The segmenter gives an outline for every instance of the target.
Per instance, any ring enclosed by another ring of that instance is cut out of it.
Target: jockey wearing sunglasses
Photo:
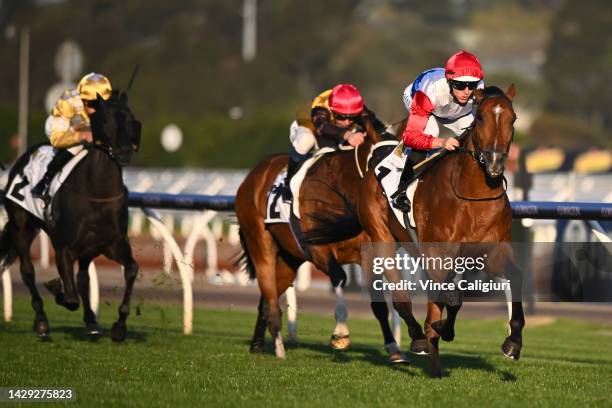
[[[404,105],[409,112],[406,128],[402,136],[405,150],[410,149],[399,184],[398,189],[392,196],[394,206],[403,211],[409,211],[410,204],[406,196],[406,188],[414,176],[412,166],[425,158],[427,151],[438,148],[454,151],[459,146],[459,142],[454,136],[447,139],[439,138],[439,123],[449,129],[457,136],[461,135],[465,128],[469,127],[474,118],[472,111],[473,96],[474,90],[484,88],[482,67],[476,56],[466,51],[459,51],[451,56],[447,62],[445,68],[435,68],[421,73],[405,90],[403,94]]]
[[[300,115],[290,126],[290,138],[292,145],[285,184],[282,192],[284,201],[291,201],[292,195],[288,183],[304,161],[311,156],[311,151],[326,147],[336,148],[341,144],[346,143],[354,147],[358,146],[363,143],[366,136],[364,121],[365,117],[371,120],[376,130],[381,132],[385,130],[385,125],[377,119],[373,112],[365,107],[363,97],[353,84],[339,84],[333,88],[325,91],[315,97],[311,104],[309,115]]]

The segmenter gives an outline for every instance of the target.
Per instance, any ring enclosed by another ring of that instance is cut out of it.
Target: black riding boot
[[[414,171],[412,166],[407,162],[402,172],[398,186],[397,190],[391,197],[393,206],[403,212],[409,212],[411,208],[411,203],[407,196],[406,191],[408,186],[414,175]]]
[[[58,149],[48,166],[46,172],[43,177],[35,187],[31,191],[32,196],[36,198],[42,198],[46,205],[48,204],[50,198],[48,189],[54,177],[74,156],[66,149]]]
[[[412,150],[408,155],[404,168],[400,177],[397,190],[391,197],[393,206],[403,212],[409,212],[411,208],[411,203],[407,196],[406,191],[410,183],[414,180],[415,174],[413,167],[415,165],[421,161],[426,157],[426,153],[421,151]]]
[[[290,186],[290,182],[293,176],[296,174],[302,163],[307,157],[307,155],[302,155],[298,153],[292,148],[289,160],[287,170],[287,174],[283,188],[282,192],[282,196],[283,200],[287,202],[291,201],[293,197]]]

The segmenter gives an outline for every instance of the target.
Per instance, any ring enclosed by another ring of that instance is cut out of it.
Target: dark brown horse
[[[520,299],[521,281],[519,272],[515,265],[509,243],[511,239],[511,210],[502,179],[504,164],[513,136],[513,124],[516,118],[511,101],[516,93],[513,84],[506,93],[495,87],[489,87],[482,91],[474,91],[477,110],[476,118],[457,152],[447,154],[420,179],[413,200],[415,222],[419,241],[423,243],[495,243],[495,255],[487,259],[487,272],[500,277],[512,276],[513,299]],[[411,237],[396,219],[384,195],[373,171],[369,171],[362,186],[358,212],[361,225],[375,243],[412,242]],[[454,321],[461,305],[461,297],[448,292],[443,300],[429,301],[425,329],[432,365],[432,376],[439,377],[441,373],[438,351],[439,337],[450,342],[454,337]],[[522,331],[524,320],[521,301],[512,301],[511,332],[502,346],[505,356],[518,360],[522,345]],[[445,305],[447,309],[447,318],[442,320],[441,315]],[[394,249],[388,246],[385,250],[393,257]],[[415,326],[410,332],[411,336],[419,329]],[[445,278],[434,274],[437,281]],[[398,279],[391,272],[391,281]]]
[[[368,138],[357,150],[339,151],[324,155],[310,168],[299,192],[301,220],[300,225],[305,237],[309,237],[308,249],[304,250],[298,245],[289,224],[264,224],[268,194],[278,174],[287,166],[288,154],[270,156],[258,164],[247,176],[238,190],[236,197],[236,212],[239,223],[242,244],[251,276],[256,276],[261,293],[256,324],[251,346],[251,352],[262,352],[266,326],[275,340],[276,355],[281,358],[286,355],[280,333],[281,325],[281,313],[278,299],[294,281],[297,269],[302,263],[308,260],[331,277],[334,287],[347,278],[340,265],[360,262],[361,243],[370,241],[358,223],[356,211],[361,174],[366,172],[368,157],[374,144],[382,140],[382,136],[375,131],[370,123],[366,122]],[[388,310],[385,303],[371,303],[373,311],[380,323],[391,360],[402,360],[403,357],[397,348],[388,321]],[[310,230],[325,233],[330,230],[334,230],[335,242],[322,244],[318,242],[318,235],[309,235]],[[333,225],[326,223],[331,219],[335,220]]]

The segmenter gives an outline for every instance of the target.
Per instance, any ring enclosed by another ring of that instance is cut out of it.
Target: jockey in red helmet
[[[323,92],[313,99],[311,104],[309,118],[299,118],[290,125],[290,138],[292,145],[283,195],[283,199],[288,202],[291,198],[291,192],[289,186],[289,182],[300,166],[310,155],[311,150],[326,147],[337,148],[340,144],[345,143],[355,147],[362,144],[366,135],[363,121],[366,116],[373,121],[375,128],[380,131],[384,131],[384,124],[375,117],[374,113],[365,107],[363,97],[355,86],[351,84],[340,84]]]
[[[484,75],[480,62],[476,56],[466,51],[459,51],[450,57],[444,68],[434,68],[423,72],[409,85],[405,89],[403,95],[404,104],[409,113],[407,124],[402,136],[404,147],[411,150],[406,160],[397,191],[392,196],[394,206],[404,211],[409,211],[410,204],[406,196],[406,189],[414,174],[412,167],[426,156],[426,152],[432,149],[441,148],[448,150],[455,150],[460,144],[454,136],[447,139],[439,138],[439,123],[451,130],[458,137],[474,120],[472,109],[474,90],[484,88],[483,79]]]

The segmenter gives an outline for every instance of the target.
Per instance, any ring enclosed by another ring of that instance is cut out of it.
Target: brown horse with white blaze
[[[518,360],[520,356],[524,318],[520,298],[522,282],[520,272],[514,263],[512,249],[509,244],[511,237],[511,208],[505,190],[503,179],[504,164],[513,137],[515,114],[511,102],[515,94],[514,84],[505,93],[496,87],[488,87],[484,90],[475,90],[474,97],[477,108],[475,120],[466,134],[458,151],[446,154],[420,179],[413,200],[414,216],[418,238],[421,243],[457,243],[457,249],[460,243],[486,243],[495,248],[494,254],[487,259],[487,273],[494,276],[505,277],[512,276],[511,283],[513,298],[510,325],[511,332],[502,345],[502,350],[507,357]],[[391,243],[412,241],[411,237],[396,219],[373,171],[369,171],[362,186],[358,212],[361,224],[374,243]],[[454,293],[446,293],[441,300],[429,301],[425,329],[432,364],[431,371],[433,377],[442,376],[438,352],[439,337],[450,342],[454,337],[454,321],[461,305],[461,297]],[[447,319],[441,319],[442,311],[447,307]]]

